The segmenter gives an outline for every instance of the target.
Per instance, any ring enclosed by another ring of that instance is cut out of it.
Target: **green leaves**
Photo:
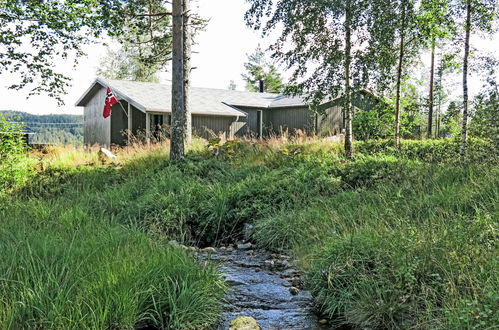
[[[68,0],[64,1],[50,0],[30,1],[0,0],[0,73],[7,72],[13,73],[17,77],[17,81],[9,87],[13,89],[31,88],[30,95],[42,93],[46,93],[50,96],[56,98],[59,104],[63,104],[62,97],[65,93],[70,81],[69,77],[55,71],[54,66],[57,59],[66,59],[70,54],[74,54],[76,59],[84,54],[81,46],[91,41],[91,36],[97,36],[101,33],[106,21],[106,17],[101,9],[108,5],[109,1],[87,0]]]
[[[276,93],[282,93],[284,86],[281,75],[273,64],[268,62],[263,51],[259,45],[254,53],[248,56],[248,61],[244,65],[246,73],[242,75],[243,79],[247,83],[246,88],[248,91],[255,92],[259,91],[259,81],[264,80],[264,88],[265,92]]]

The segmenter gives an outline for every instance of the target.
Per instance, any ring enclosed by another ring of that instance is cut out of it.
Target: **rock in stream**
[[[213,253],[201,252],[200,257],[204,259],[210,259],[220,262],[220,270],[224,275],[230,288],[226,298],[223,315],[218,329],[229,329],[231,321],[240,316],[246,316],[254,318],[262,329],[328,329],[328,326],[320,323],[318,317],[314,314],[313,301],[310,293],[301,287],[301,281],[292,261],[289,257],[258,250],[250,250],[246,244],[243,249],[238,249],[231,246],[227,248],[217,248]]]

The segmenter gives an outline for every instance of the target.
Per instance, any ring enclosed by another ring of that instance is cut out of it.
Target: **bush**
[[[395,148],[393,140],[376,140],[363,142],[356,142],[355,147],[358,152],[363,154],[370,155],[383,154],[388,155],[431,163],[454,162],[459,162],[459,145],[460,141],[455,139],[441,139],[437,140],[401,140],[400,149]],[[497,161],[497,156],[495,153],[495,146],[492,141],[483,139],[473,138],[468,138],[467,160],[472,163],[488,161]]]
[[[382,328],[429,328],[452,329],[486,328],[495,326],[499,314],[495,307],[499,301],[496,293],[499,288],[495,262],[496,250],[495,241],[499,238],[493,228],[497,223],[485,215],[473,220],[460,219],[449,226],[440,224],[428,230],[422,230],[416,226],[408,226],[405,231],[377,230],[369,230],[345,236],[330,243],[314,257],[315,263],[310,272],[309,283],[317,302],[328,315],[338,322],[359,327]]]
[[[26,154],[27,147],[23,132],[24,126],[20,123],[8,121],[3,114],[0,114],[0,191],[7,189],[25,182],[30,171],[29,167],[27,163]]]

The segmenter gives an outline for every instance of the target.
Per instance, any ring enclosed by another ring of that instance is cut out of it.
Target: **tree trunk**
[[[433,125],[433,119],[434,97],[434,83],[435,61],[435,41],[433,38],[431,48],[431,65],[430,78],[429,99],[428,120],[428,131],[427,138],[431,138],[432,137]]]
[[[172,160],[179,160],[184,158],[185,129],[184,100],[184,86],[183,45],[183,17],[182,12],[183,8],[182,4],[182,0],[173,0],[172,5],[173,42],[172,57],[172,130],[171,135],[170,158]]]
[[[464,50],[463,73],[463,107],[462,130],[462,135],[460,149],[460,156],[461,162],[464,162],[466,158],[467,140],[468,129],[467,125],[468,119],[468,81],[467,83],[468,75],[468,61],[470,44],[471,16],[471,0],[467,0],[467,9],[466,28],[466,32]]]
[[[347,158],[353,158],[353,148],[352,125],[352,116],[351,93],[350,79],[351,63],[351,13],[350,0],[347,0],[346,10],[345,29],[345,98],[344,102],[345,112],[345,140],[344,144],[345,152]]]
[[[185,143],[188,147],[191,143],[192,137],[192,121],[190,103],[190,87],[191,65],[191,56],[192,34],[191,21],[190,4],[190,0],[183,0],[183,43],[183,55],[184,93],[184,112],[185,120],[184,124],[185,128]]]
[[[394,135],[396,148],[400,148],[400,133],[401,111],[400,107],[401,103],[401,80],[402,74],[404,53],[405,47],[404,43],[405,39],[405,21],[406,17],[405,8],[405,2],[402,2],[402,12],[401,23],[400,36],[399,59],[397,71],[396,93],[395,116],[395,133]]]

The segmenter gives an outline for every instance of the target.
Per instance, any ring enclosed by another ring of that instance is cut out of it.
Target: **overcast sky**
[[[252,53],[259,44],[266,48],[272,40],[262,40],[259,33],[251,30],[245,26],[243,16],[248,6],[244,0],[198,0],[196,5],[201,16],[210,19],[206,30],[197,37],[198,45],[194,46],[193,66],[197,68],[193,71],[192,80],[193,87],[227,88],[231,79],[235,81],[238,89],[244,89],[244,84],[241,79],[244,63],[247,59],[247,54]],[[76,68],[73,68],[73,62],[59,61],[56,69],[73,78],[73,85],[65,98],[66,106],[58,107],[54,99],[44,96],[33,96],[27,99],[28,91],[13,91],[5,88],[13,82],[8,75],[2,74],[0,85],[0,111],[9,109],[41,114],[56,113],[65,113],[82,114],[82,108],[74,107],[74,103],[90,85],[96,76],[95,72],[99,64],[100,58],[106,54],[106,48],[101,45],[92,45],[87,47],[88,56],[80,60]],[[499,51],[499,38],[497,35],[494,41],[481,42],[475,46],[492,51]],[[480,86],[479,82],[475,80],[471,89],[477,91]],[[169,80],[169,73],[160,75],[162,81]]]

